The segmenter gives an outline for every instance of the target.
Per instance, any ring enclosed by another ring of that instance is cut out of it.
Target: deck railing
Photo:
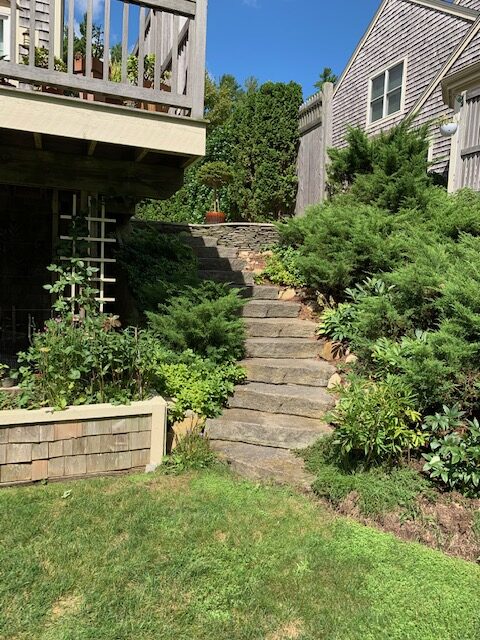
[[[103,4],[87,0],[79,0],[43,0],[23,0],[17,10],[12,9],[10,19],[10,56],[0,61],[0,83],[48,92],[173,114],[203,118],[207,0],[104,0]]]

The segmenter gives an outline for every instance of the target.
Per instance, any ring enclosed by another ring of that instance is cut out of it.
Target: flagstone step
[[[257,300],[255,299],[248,302],[243,308],[242,316],[248,318],[297,318],[300,312],[301,306],[299,303],[293,302],[286,302],[278,300]]]
[[[284,359],[253,358],[247,359],[240,363],[246,370],[247,374],[247,379],[252,382],[260,382],[279,385],[290,384],[303,385],[317,387],[326,387],[330,379],[335,374],[336,369],[326,361],[322,360],[295,359],[287,358]]]
[[[278,301],[280,290],[278,287],[269,285],[252,285],[243,287],[240,295],[245,298],[253,300],[258,300],[269,301],[273,300]]]
[[[278,484],[291,486],[310,493],[312,484],[315,478],[305,470],[303,461],[297,456],[288,450],[234,442],[211,441],[212,448],[221,458],[227,462],[234,472],[253,481],[273,482]]]
[[[218,257],[210,257],[206,258],[202,257],[198,259],[199,269],[202,271],[208,270],[209,271],[231,271],[240,272],[246,267],[246,261],[237,257],[231,258],[226,258],[216,256]]]
[[[228,404],[229,408],[251,409],[257,411],[300,416],[318,419],[322,419],[327,411],[334,407],[335,402],[333,396],[323,388],[289,384],[280,385],[252,382],[245,385],[237,386],[233,395]]]
[[[254,280],[253,273],[237,271],[217,270],[199,270],[198,274],[201,279],[211,280],[218,282],[222,282],[243,285],[250,285],[254,284]]]
[[[211,246],[206,246],[203,245],[199,246],[192,246],[193,251],[199,260],[206,259],[223,258],[232,259],[237,258],[239,252],[238,248],[226,246],[219,245]]]
[[[180,237],[181,241],[185,244],[187,244],[194,249],[196,248],[209,247],[217,247],[218,239],[214,237],[206,236],[195,236],[186,234],[182,234]]]
[[[281,359],[288,358],[302,359],[317,358],[322,350],[323,342],[312,338],[247,338],[246,343],[246,358],[267,358],[272,359],[277,358]]]
[[[207,420],[206,431],[210,439],[235,442],[241,442],[264,446],[288,449],[301,449],[312,445],[321,437],[331,433],[332,428],[319,420],[296,416],[292,416],[240,409],[226,409],[220,418]]]
[[[318,325],[314,322],[306,320],[297,319],[271,318],[245,318],[247,333],[250,337],[287,338],[314,338],[316,330]]]

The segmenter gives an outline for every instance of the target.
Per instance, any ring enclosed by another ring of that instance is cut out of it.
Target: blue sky
[[[211,74],[217,78],[225,73],[231,73],[241,81],[250,76],[255,76],[262,82],[295,80],[302,85],[306,96],[313,93],[313,84],[325,66],[331,66],[337,74],[341,72],[380,4],[380,0],[209,0],[209,25],[207,45],[207,66]]]

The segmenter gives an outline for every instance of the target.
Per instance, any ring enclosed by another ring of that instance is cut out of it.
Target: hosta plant
[[[430,442],[430,452],[423,455],[425,459],[424,471],[432,478],[439,481],[451,489],[457,490],[467,495],[477,495],[480,491],[480,425],[477,419],[469,420],[464,420],[464,414],[456,408],[450,409],[444,406],[443,413],[428,417],[425,421],[425,429],[433,431],[433,436]]]

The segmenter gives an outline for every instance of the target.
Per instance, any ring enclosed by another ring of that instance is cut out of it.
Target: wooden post
[[[325,82],[322,89],[322,134],[321,167],[321,193],[322,201],[326,199],[327,195],[327,167],[329,163],[328,149],[332,147],[333,131],[332,104],[334,85],[329,82]]]
[[[449,167],[448,182],[448,193],[454,193],[462,186],[463,162],[461,155],[462,147],[463,128],[461,124],[466,125],[466,91],[462,95],[463,99],[461,105],[456,101],[455,108],[455,114],[454,118],[458,125],[457,131],[451,139]]]
[[[203,119],[204,115],[205,68],[206,60],[206,41],[207,19],[207,10],[208,0],[197,0],[195,19],[190,21],[189,43],[190,49],[189,70],[188,75],[190,87],[188,92],[193,101],[192,112],[192,118]]]

